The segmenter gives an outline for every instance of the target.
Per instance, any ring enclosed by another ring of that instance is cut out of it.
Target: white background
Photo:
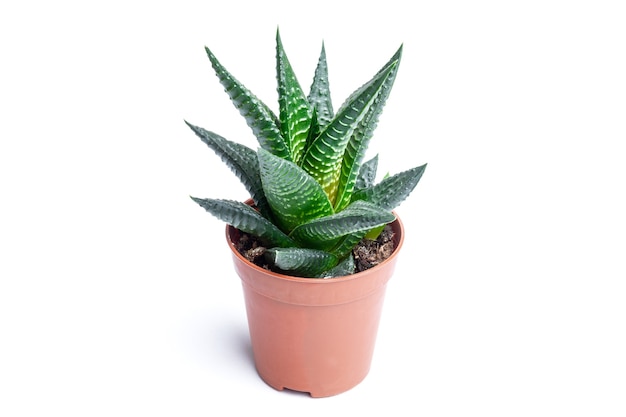
[[[281,416],[409,415],[422,416],[626,416],[626,247],[624,145],[626,138],[626,14],[621,1],[382,1],[297,3],[290,1],[71,2],[3,2],[0,18],[0,416],[186,416],[266,414]],[[246,199],[245,190],[219,160],[183,123],[187,120],[253,147],[254,138],[213,75],[203,47],[208,45],[227,68],[275,110],[274,37],[277,26],[303,88],[308,91],[321,45],[325,41],[335,107],[378,70],[402,43],[404,54],[398,77],[370,148],[371,154],[380,153],[380,173],[394,173],[426,162],[430,165],[414,193],[398,209],[408,232],[396,274],[389,284],[372,370],[364,382],[349,392],[325,400],[271,389],[258,378],[251,359],[241,287],[223,240],[224,225],[193,203],[188,196]]]

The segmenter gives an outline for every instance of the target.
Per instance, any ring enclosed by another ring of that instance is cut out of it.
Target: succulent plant
[[[205,144],[209,146],[236,175],[247,189],[254,203],[254,207],[239,201],[191,197],[195,202],[222,221],[261,240],[268,249],[265,254],[273,270],[289,275],[305,277],[333,277],[354,273],[353,248],[364,238],[374,237],[387,224],[396,220],[392,210],[402,202],[416,186],[426,168],[425,164],[385,178],[375,184],[378,156],[365,161],[366,151],[397,74],[402,52],[402,46],[370,80],[355,91],[335,113],[331,102],[325,49],[323,44],[309,94],[305,95],[290,64],[277,30],[276,35],[276,60],[278,101],[279,109],[278,116],[266,105],[224,68],[209,48],[205,48],[213,69],[234,105],[245,119],[259,143],[258,151],[229,140],[215,133],[185,122]]]

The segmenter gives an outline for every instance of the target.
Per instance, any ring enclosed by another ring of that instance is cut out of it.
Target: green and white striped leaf
[[[331,249],[336,244],[338,239],[344,236],[355,233],[366,231],[381,225],[394,221],[395,217],[392,213],[366,201],[356,201],[341,212],[312,220],[297,227],[290,233],[290,237],[304,246],[318,249],[327,250]]]
[[[214,70],[229,97],[234,105],[245,119],[248,125],[252,130],[259,143],[263,148],[280,157],[286,159],[291,159],[291,154],[288,146],[281,134],[279,126],[279,121],[267,105],[266,105],[252,93],[230,73],[223,67],[209,48],[205,48]]]
[[[324,43],[322,47],[311,88],[308,96],[308,100],[311,105],[317,112],[318,123],[321,129],[327,126],[334,116],[334,112],[330,93],[328,71]]]
[[[261,148],[258,151],[258,156],[261,178],[266,197],[280,228],[287,232],[299,225],[316,218],[329,215],[334,213],[332,205],[320,185],[300,167],[289,161],[280,158]]]
[[[266,257],[279,269],[285,271],[289,271],[290,275],[294,275],[304,277],[317,277],[325,271],[332,268],[338,264],[338,258],[334,255],[320,250],[297,248],[272,248],[265,252]]]
[[[352,249],[365,237],[368,231],[365,230],[349,234],[341,238],[341,239],[329,252],[334,254],[340,258],[344,257],[351,253]],[[385,227],[383,225],[378,227]]]
[[[391,65],[387,70],[378,74],[364,86],[360,88],[358,94],[353,94],[352,99],[348,104],[338,111],[334,118],[315,140],[307,151],[302,162],[302,167],[321,184],[331,202],[335,201],[338,188],[338,183],[342,161],[348,142],[354,131],[367,114],[370,107],[375,101],[378,95],[394,65]]]
[[[308,101],[299,83],[286,54],[278,31],[276,37],[276,62],[278,89],[279,117],[282,136],[286,141],[290,149],[291,158],[294,163],[299,164],[305,149],[308,133],[311,123],[311,109]]]
[[[425,164],[386,178],[379,183],[369,188],[356,192],[353,196],[353,200],[362,200],[367,201],[388,210],[392,210],[408,197],[419,181],[427,165]]]
[[[258,213],[255,209],[242,202],[219,199],[203,199],[192,197],[191,198],[207,211],[219,219],[242,231],[256,236],[268,242],[269,246],[288,247],[297,246],[297,244],[277,227]]]
[[[356,270],[356,267],[353,256],[347,256],[342,260],[334,267],[328,270],[317,276],[319,278],[332,278],[346,276],[354,274]]]
[[[311,120],[311,125],[309,129],[307,138],[305,146],[304,153],[306,154],[311,145],[314,141],[319,135],[321,131],[321,127],[319,124],[317,115],[317,111],[314,107],[313,110]]]
[[[370,141],[377,126],[378,121],[395,80],[402,52],[402,45],[385,66],[380,70],[378,74],[383,74],[389,69],[388,75],[384,78],[384,82],[373,102],[368,108],[365,116],[355,129],[348,143],[342,160],[341,173],[339,180],[337,196],[334,204],[336,211],[340,211],[351,202],[352,195],[362,162]]]
[[[359,174],[355,183],[355,191],[367,188],[373,186],[375,182],[377,172],[378,164],[378,154],[369,160],[363,163],[359,171]]]
[[[262,186],[259,169],[257,155],[255,151],[241,144],[230,141],[217,134],[191,124],[184,121],[208,147],[213,150],[240,180],[250,194],[257,208],[264,217],[271,219],[271,213]]]

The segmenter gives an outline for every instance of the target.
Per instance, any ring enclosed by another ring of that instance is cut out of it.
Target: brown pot
[[[327,397],[349,390],[361,382],[369,372],[387,283],[393,273],[397,257],[403,242],[403,225],[398,217],[392,224],[395,234],[396,248],[391,257],[375,267],[353,275],[328,279],[300,278],[275,273],[259,267],[246,260],[237,250],[232,242],[236,242],[239,237],[239,231],[231,226],[226,227],[226,237],[232,252],[235,268],[242,282],[254,360],[259,375],[267,384],[278,390],[287,389],[309,393],[313,397]]]

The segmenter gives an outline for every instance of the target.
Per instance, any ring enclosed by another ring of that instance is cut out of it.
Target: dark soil
[[[263,246],[258,238],[245,232],[239,231],[240,235],[239,240],[234,243],[237,250],[244,258],[253,263],[266,269],[270,269],[270,267],[265,260],[264,255],[266,248]]]
[[[395,234],[392,227],[387,224],[376,240],[363,239],[359,243],[353,250],[353,255],[355,260],[356,272],[364,271],[377,265],[388,258],[393,252],[395,248],[395,242],[393,239]]]
[[[393,239],[395,234],[391,226],[387,225],[376,240],[364,239],[359,242],[352,251],[352,255],[354,259],[356,268],[355,272],[361,272],[377,265],[389,257],[393,252],[395,248],[395,243]],[[235,243],[236,248],[242,256],[251,262],[263,268],[270,270],[271,266],[266,262],[264,255],[266,249],[256,237],[245,233],[241,232],[239,241]]]

